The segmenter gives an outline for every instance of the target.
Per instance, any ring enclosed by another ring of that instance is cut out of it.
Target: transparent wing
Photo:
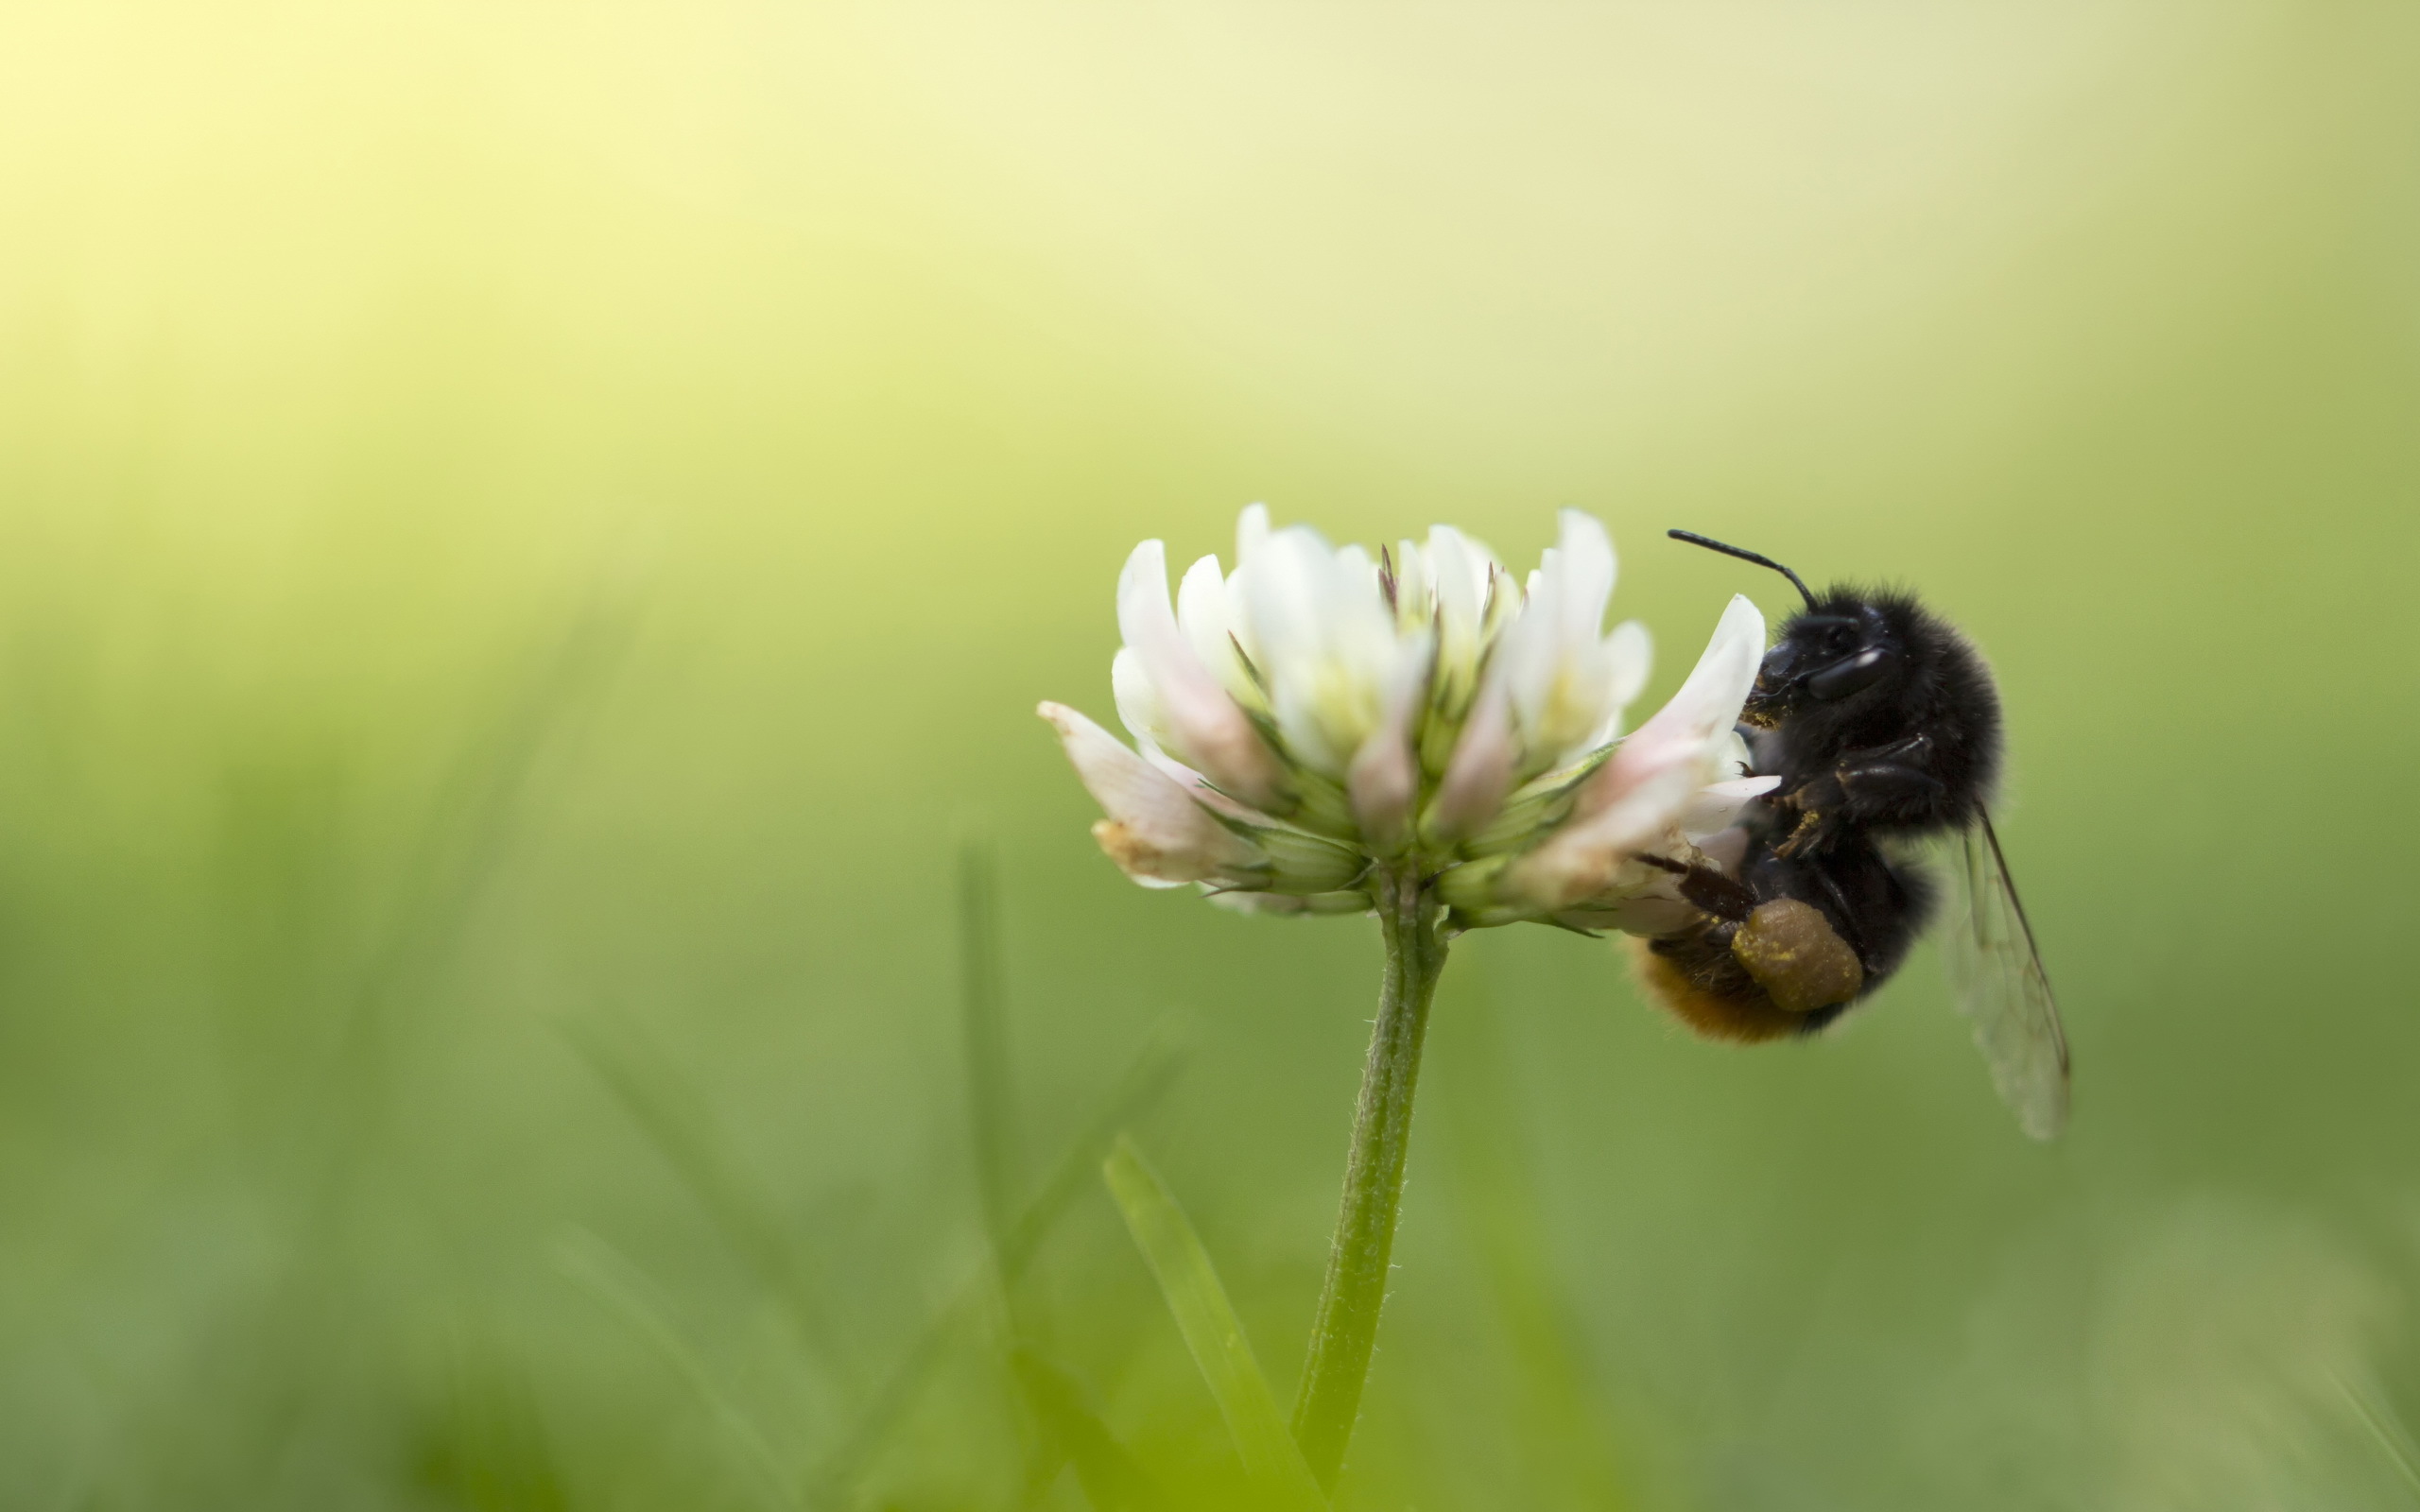
[[[2068,1054],[2053,994],[1994,829],[1985,816],[1955,844],[1953,861],[1957,899],[1943,942],[1947,974],[1959,1010],[1968,1019],[1997,1091],[2028,1135],[2044,1142],[2056,1137],[2065,1125],[2068,1104]]]

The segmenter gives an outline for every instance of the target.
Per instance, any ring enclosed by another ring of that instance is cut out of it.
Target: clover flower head
[[[1171,599],[1163,543],[1142,541],[1120,573],[1115,604],[1123,644],[1112,662],[1112,693],[1133,750],[1069,707],[1043,705],[1080,779],[1106,814],[1094,834],[1115,862],[1144,885],[1200,885],[1231,906],[1283,913],[1360,912],[1378,866],[1408,869],[1452,906],[1458,928],[1535,919],[1635,928],[1680,905],[1667,872],[1635,862],[1640,853],[1691,853],[1772,780],[1750,778],[1735,726],[1763,650],[1763,618],[1744,597],[1732,600],[1700,665],[1669,704],[1625,739],[1621,718],[1650,674],[1651,640],[1635,621],[1602,628],[1617,573],[1612,541],[1588,514],[1564,511],[1557,541],[1523,583],[1478,541],[1445,525],[1390,548],[1334,547],[1306,525],[1274,529],[1257,504],[1242,512],[1233,571],[1212,555],[1190,565]]]

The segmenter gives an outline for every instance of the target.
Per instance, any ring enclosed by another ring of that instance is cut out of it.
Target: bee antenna
[[[1797,574],[1786,566],[1765,556],[1717,541],[1700,534],[1679,529],[1668,529],[1668,537],[1697,545],[1775,571],[1785,576],[1799,592],[1810,610],[1817,607],[1816,597]]]

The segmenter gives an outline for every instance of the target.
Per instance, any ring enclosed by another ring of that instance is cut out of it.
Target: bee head
[[[1744,724],[1770,730],[1800,711],[1822,708],[1854,717],[1864,708],[1895,696],[1908,673],[1907,648],[1916,610],[1886,594],[1876,599],[1837,587],[1819,598],[1794,572],[1770,558],[1677,528],[1668,535],[1770,569],[1785,576],[1801,594],[1806,608],[1786,622],[1779,640],[1765,658],[1741,716]]]
[[[1794,713],[1816,706],[1832,706],[1845,713],[1860,705],[1895,698],[1908,663],[1903,639],[1881,606],[1838,590],[1817,600],[1810,595],[1808,608],[1786,622],[1779,639],[1764,659],[1742,717],[1750,725],[1771,729]]]

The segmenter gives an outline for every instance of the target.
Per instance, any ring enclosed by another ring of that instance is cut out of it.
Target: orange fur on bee
[[[1631,936],[1627,939],[1639,981],[1651,998],[1695,1033],[1708,1039],[1736,1043],[1754,1043],[1805,1034],[1809,1026],[1806,1016],[1789,1013],[1772,1005],[1761,989],[1753,988],[1738,997],[1719,996],[1691,982],[1675,963],[1652,951],[1645,938]]]

